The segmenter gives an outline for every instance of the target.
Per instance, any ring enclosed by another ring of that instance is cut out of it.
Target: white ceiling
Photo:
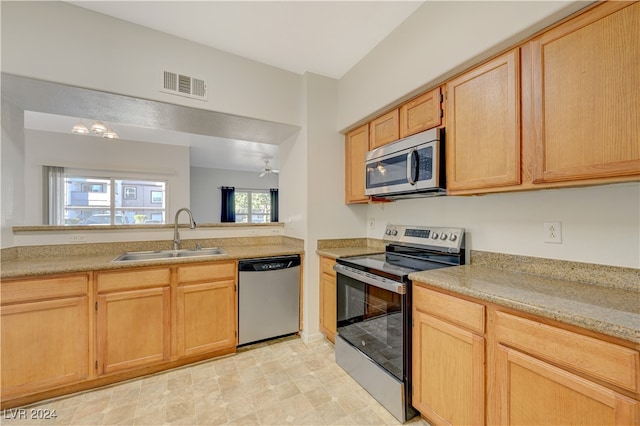
[[[300,74],[308,71],[337,79],[341,77],[421,5],[425,0],[349,1],[250,1],[237,0],[233,1],[68,1],[75,5],[250,59]]]
[[[296,73],[311,72],[339,79],[422,4],[425,0],[351,1],[243,1],[194,1],[179,0],[175,1],[69,1],[68,3],[208,46]],[[114,122],[113,127],[122,139],[191,146],[191,164],[195,166],[250,171],[264,167],[264,158],[270,158],[272,167],[279,168],[278,145],[269,144],[182,132],[162,130]],[[47,111],[29,111],[25,117],[25,128],[67,133],[79,119]]]

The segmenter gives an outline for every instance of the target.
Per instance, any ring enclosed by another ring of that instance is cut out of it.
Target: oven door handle
[[[378,277],[373,274],[347,267],[343,265],[336,264],[333,269],[338,273],[361,282],[398,294],[406,294],[406,288],[404,283],[399,282],[387,279],[382,277]]]

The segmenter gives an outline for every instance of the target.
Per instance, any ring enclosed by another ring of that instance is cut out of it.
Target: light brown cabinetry
[[[400,129],[399,136],[401,139],[412,135],[441,125],[443,116],[442,103],[442,96],[440,87],[438,87],[413,99],[400,106],[399,111],[399,125]]]
[[[176,332],[177,338],[178,356],[186,356],[200,354],[235,347],[237,342],[237,321],[236,262],[220,262],[214,264],[183,266],[177,268],[177,328]]]
[[[98,370],[101,375],[124,371],[166,361],[170,359],[171,309],[170,297],[171,270],[167,267],[152,269],[144,268],[113,272],[99,272],[96,277],[97,293],[97,346]]]
[[[337,324],[337,303],[336,272],[332,269],[336,263],[335,259],[324,257],[320,257],[320,329],[332,343],[335,341],[335,337]]]
[[[1,295],[1,351],[2,355],[1,372],[2,394],[3,400],[14,398],[46,390],[50,388],[81,382],[89,378],[90,339],[89,326],[89,274],[78,274],[66,276],[47,277],[24,280],[3,281]]]
[[[365,195],[365,160],[366,154],[369,149],[369,125],[366,124],[348,133],[345,139],[345,204],[358,203],[368,203],[371,198]]]
[[[371,121],[369,125],[369,149],[371,150],[399,139],[399,109],[394,109]]]
[[[620,176],[639,175],[640,169],[640,73],[636,70],[640,69],[640,3],[618,2],[606,2],[593,10],[547,32],[531,42],[533,135],[535,152],[534,183],[566,182]]]
[[[442,424],[479,425],[484,424],[485,414],[484,368],[485,364],[484,306],[425,288],[419,285],[413,285],[413,303],[412,404],[432,424]]]
[[[638,354],[635,350],[496,310],[492,315],[495,326],[495,361],[490,370],[490,387],[495,391],[495,398],[491,400],[489,423],[502,424],[569,424],[592,425],[638,425],[640,412],[638,402],[620,392],[627,391],[638,394],[640,368]]]
[[[446,120],[446,155],[447,187],[450,193],[463,190],[519,185],[521,176],[520,161],[521,156],[520,119],[520,68],[519,49],[514,49],[448,82],[446,88],[447,115]]]

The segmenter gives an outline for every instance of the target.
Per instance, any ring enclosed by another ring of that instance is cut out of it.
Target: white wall
[[[364,233],[367,208],[361,205],[345,205],[344,200],[345,177],[344,172],[344,137],[335,129],[337,104],[337,80],[310,73],[305,73],[306,104],[304,108],[306,117],[307,147],[306,159],[307,229],[305,241],[306,256],[308,260],[305,267],[305,299],[304,311],[305,337],[312,338],[319,335],[319,259],[316,253],[318,239],[362,237]]]
[[[2,2],[1,48],[2,60],[1,65],[4,72],[71,85],[243,116],[297,125],[299,118],[298,104],[300,75],[246,59],[59,1],[27,1],[23,2]],[[208,81],[208,102],[160,93],[160,77],[163,70],[190,75]]]
[[[32,130],[25,130],[25,158],[24,165],[25,186],[31,195],[25,199],[25,215],[23,224],[32,225],[42,225],[42,166],[46,165],[82,169],[107,171],[113,177],[125,177],[167,180],[167,209],[170,219],[179,208],[190,206],[189,193],[189,147],[131,141],[121,139],[109,140],[94,136],[56,133]],[[5,187],[4,180],[1,186]]]
[[[382,238],[383,227],[388,223],[464,227],[468,232],[469,240],[467,246],[477,250],[636,268],[640,268],[640,183],[625,183],[620,184],[568,189],[558,189],[476,196],[453,196],[408,200],[398,200],[392,203],[369,206],[368,217],[375,219],[377,229],[368,231],[369,237]],[[562,225],[562,244],[543,243],[543,225],[544,221],[560,221]]]
[[[198,167],[191,167],[190,173],[191,209],[197,223],[219,223],[221,212],[221,197],[220,186],[232,186],[237,188],[254,189],[261,189],[268,190],[272,188],[278,188],[278,175],[274,174],[268,174],[260,178],[258,172],[249,172]]]
[[[25,213],[24,207],[25,195],[25,185],[23,169],[25,152],[24,145],[24,112],[14,105],[5,103],[4,98],[1,107],[0,161],[1,165],[1,180],[2,184],[1,193],[0,221],[1,235],[0,248],[11,247],[14,243],[11,227],[17,225],[22,224]]]
[[[427,1],[340,79],[338,89],[338,117],[337,128],[342,130],[349,128],[401,99],[422,89],[430,88],[470,66],[510,46],[576,10],[585,6],[590,2],[556,1]]]

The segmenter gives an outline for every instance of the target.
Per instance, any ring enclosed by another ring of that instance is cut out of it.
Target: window
[[[271,212],[271,202],[269,190],[241,190],[237,189],[235,192],[235,203],[236,223],[265,223],[270,222]]]
[[[87,174],[66,170],[62,173],[52,173],[45,168],[45,173],[48,173],[49,187],[47,213],[50,225],[116,225],[139,224],[166,224],[166,182],[123,178],[86,176]],[[54,191],[50,188],[61,188]]]

